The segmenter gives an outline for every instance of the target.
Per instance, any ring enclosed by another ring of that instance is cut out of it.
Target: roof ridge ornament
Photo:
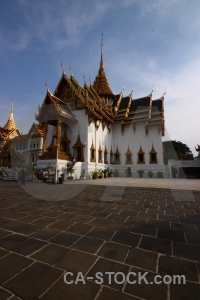
[[[65,74],[64,68],[61,60],[61,64],[62,74]]]
[[[70,76],[72,77],[73,76],[72,72],[71,65],[69,65]]]
[[[45,82],[45,86],[48,93],[49,91],[48,84],[47,83],[47,79]]]

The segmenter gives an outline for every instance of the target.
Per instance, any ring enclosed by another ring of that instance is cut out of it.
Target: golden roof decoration
[[[108,80],[105,74],[104,68],[103,55],[103,35],[102,33],[101,51],[101,56],[100,65],[99,69],[98,74],[95,79],[93,85],[94,88],[99,95],[100,96],[113,96],[113,95],[112,91],[108,82]]]
[[[14,120],[13,111],[13,104],[12,102],[12,106],[9,118],[6,124],[3,128],[6,130],[12,131],[16,129],[17,127]]]

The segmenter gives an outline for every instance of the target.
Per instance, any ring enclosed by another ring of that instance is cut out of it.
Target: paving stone
[[[88,224],[85,224],[77,223],[73,225],[66,231],[82,235],[84,235],[88,232],[94,227]]]
[[[187,282],[185,285],[181,284],[182,285],[175,284],[171,284],[170,287],[170,300],[178,300],[176,299],[186,300],[190,299],[195,300],[199,300],[200,290],[200,284],[190,283],[192,282]]]
[[[154,238],[157,234],[157,229],[153,227],[147,226],[149,225],[139,224],[134,224],[131,230],[131,232],[137,233],[145,235],[154,236]]]
[[[100,247],[103,243],[103,241],[101,240],[86,236],[84,237],[83,237],[74,244],[73,243],[73,248],[76,249],[86,252],[92,253],[96,253],[96,252]]]
[[[112,222],[113,224],[113,220],[110,220],[102,218],[96,218],[90,222],[89,225],[104,227],[106,227],[106,228],[110,226],[111,224]]]
[[[160,284],[156,284],[154,283],[150,284],[150,282],[154,282],[154,278],[156,274],[157,273],[148,272],[148,273],[145,277],[149,284],[146,284],[144,280],[141,281],[141,284],[138,284],[138,279],[139,274],[143,275],[144,273],[148,271],[141,269],[135,268],[131,268],[131,272],[133,272],[137,275],[133,276],[129,276],[131,281],[136,280],[137,282],[136,284],[131,284],[127,282],[126,286],[125,287],[124,292],[135,296],[144,299],[150,300],[154,299],[159,300],[167,300],[168,298],[168,289],[167,285],[162,283]]]
[[[88,223],[92,221],[92,220],[96,218],[94,216],[84,215],[79,215],[75,217],[71,220],[74,222]]]
[[[184,275],[186,276],[186,280],[193,281],[197,281],[198,283],[198,272],[197,267],[195,262],[188,261],[186,260],[173,257],[165,256],[160,256],[159,261],[159,268],[158,272],[162,274],[174,276],[172,275]]]
[[[200,219],[188,218],[180,218],[180,223],[192,224],[196,225],[200,225]]]
[[[117,231],[113,237],[112,237],[111,241],[117,242],[118,243],[127,245],[133,247],[137,247],[138,244],[140,240],[141,236],[137,234],[132,233],[123,231]]]
[[[20,219],[20,221],[27,222],[27,223],[31,223],[35,221],[43,218],[44,217],[32,214],[29,214],[24,217]]]
[[[127,218],[128,217],[123,215],[117,214],[111,213],[113,214],[111,214],[106,218],[109,219],[122,222],[123,223]]]
[[[62,274],[63,272],[60,270],[51,267],[45,264],[44,264],[37,262],[32,265],[23,271],[12,279],[8,281],[4,284],[5,288],[9,289],[10,290],[14,293],[20,296],[21,298],[29,300],[33,300],[38,299],[38,297],[44,293]]]
[[[112,299],[119,300],[138,300],[138,298],[131,296],[116,290],[110,288],[104,287],[103,288],[100,294],[97,298],[96,300],[114,300]]]
[[[33,260],[30,259],[16,254],[14,253],[12,253],[0,259],[0,271],[1,269],[0,276],[0,283],[1,285],[9,279],[11,278],[18,273],[23,269],[27,267],[32,263],[33,263]],[[9,264],[9,268],[8,266]]]
[[[143,236],[139,246],[139,248],[145,249],[151,251],[165,254],[170,255],[171,253],[171,241],[165,240],[164,239],[156,238],[151,237]]]
[[[3,249],[0,249],[0,258],[8,254],[9,252]]]
[[[69,221],[76,217],[77,215],[78,214],[68,212],[64,212],[66,213],[59,214],[57,218],[60,219],[64,220]]]
[[[163,228],[170,229],[170,222],[166,221],[158,220],[149,220],[148,222],[148,226],[150,227],[159,228]]]
[[[72,226],[75,222],[66,220],[59,220],[53,223],[54,224],[49,225],[49,228],[57,229],[58,230],[67,231],[68,228]]]
[[[37,240],[33,238],[28,238],[25,236],[15,234],[2,238],[0,241],[0,247],[25,255],[29,255],[34,252],[45,246],[46,244],[45,242]]]
[[[182,243],[186,242],[185,237],[183,232],[173,230],[169,229],[159,228],[158,231],[158,235],[157,233],[158,238],[159,238],[175,241],[184,242]]]
[[[100,258],[95,264],[92,268],[87,275],[87,279],[93,280],[95,282],[96,279],[100,284],[101,280],[103,283],[101,284],[109,286],[118,290],[122,290],[125,281],[121,274],[116,275],[116,278],[115,275],[117,273],[122,273],[126,276],[128,274],[129,270],[129,266],[116,262],[111,261],[106,259]],[[96,275],[99,272],[103,273],[102,274],[101,278],[97,278]],[[110,279],[107,273],[105,272],[113,272]]]
[[[200,246],[200,234],[196,233],[185,233],[187,242],[189,244],[197,245]]]
[[[27,224],[27,223],[16,220],[4,219],[0,221],[0,227],[3,229],[12,231],[14,232],[23,234],[28,235],[40,229],[40,227],[36,225],[31,224]]]
[[[65,283],[63,278],[61,278],[41,297],[41,300],[56,300],[54,299],[65,300],[67,299],[72,300],[78,300],[82,299],[89,300],[94,300],[100,288],[100,285],[98,285],[90,281],[85,281],[86,285],[81,282],[76,283],[78,284],[67,284]],[[74,281],[77,277],[72,277]],[[67,278],[70,282],[71,278],[70,276],[69,279]]]
[[[130,265],[133,266],[148,270],[154,271],[155,273],[156,269],[158,256],[156,253],[154,253],[140,249],[135,248],[131,248],[129,252],[127,257],[126,258],[125,263]]]
[[[178,223],[173,223],[172,221],[171,225],[171,229],[177,231],[188,233],[194,233],[194,234],[198,233],[198,231],[195,225],[186,224]]]
[[[113,260],[120,261],[124,261],[125,258],[130,247],[122,245],[110,242],[106,242],[98,252],[97,255],[107,258],[109,258]]]
[[[87,233],[87,236],[90,236],[96,238],[105,240],[109,240],[113,235],[115,231],[116,230],[113,230],[109,228],[108,229],[103,227],[94,227],[91,231]]]
[[[55,229],[49,228],[43,228],[37,231],[30,235],[32,236],[32,237],[43,240],[47,241],[55,236],[60,233],[60,231]]]
[[[63,232],[51,239],[50,238],[50,242],[68,247],[70,246],[76,241],[80,238],[80,235],[75,235],[75,234]]]
[[[0,299],[3,300],[7,300],[9,297],[9,300],[12,294],[5,290],[3,290],[0,286]]]
[[[179,257],[180,257],[191,260],[195,261],[199,261],[200,263],[200,247],[195,245],[186,244],[177,242],[173,242],[173,255]]]
[[[50,244],[45,247],[31,256],[33,259],[38,260],[44,262],[53,266],[58,262],[60,262],[67,254],[67,253],[71,250],[65,247],[52,244]]]
[[[97,258],[95,255],[93,255],[81,252],[82,251],[73,250],[69,252],[64,256],[62,257],[55,263],[55,267],[56,266],[74,274],[78,274],[76,273],[81,272],[85,275],[86,273],[89,269],[94,263]]]

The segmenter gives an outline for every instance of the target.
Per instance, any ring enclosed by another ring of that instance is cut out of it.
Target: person
[[[46,183],[48,178],[48,171],[46,169],[43,173],[43,179],[44,183]]]
[[[21,168],[20,175],[21,186],[24,185],[25,187],[25,171],[26,170],[22,169]]]
[[[76,160],[75,162],[75,158],[73,158],[73,161],[72,162],[74,167]]]

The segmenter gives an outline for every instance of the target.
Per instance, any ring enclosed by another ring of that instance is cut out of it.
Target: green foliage
[[[174,159],[178,160],[180,155],[192,154],[192,152],[189,147],[185,144],[179,141],[173,140],[171,141],[164,141],[163,143],[164,159],[164,163],[167,164],[169,159]]]
[[[151,178],[154,176],[154,173],[151,171],[148,172],[148,177]]]
[[[161,171],[157,172],[157,177],[159,178],[163,178],[164,177],[163,172],[159,172]]]
[[[117,169],[115,169],[113,173],[114,178],[115,177],[118,177],[119,175],[119,173]]]
[[[144,177],[143,176],[143,174],[145,171],[141,169],[136,172],[138,173],[140,178]]]

